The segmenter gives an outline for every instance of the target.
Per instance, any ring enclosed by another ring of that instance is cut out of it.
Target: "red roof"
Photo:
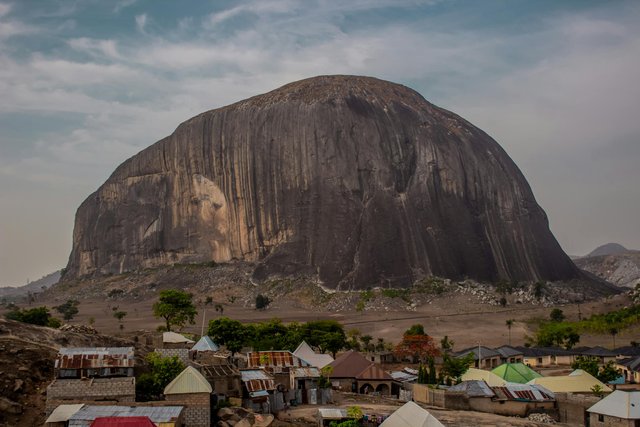
[[[101,417],[97,418],[91,423],[90,427],[157,427],[148,417],[142,416],[137,416],[133,417]]]

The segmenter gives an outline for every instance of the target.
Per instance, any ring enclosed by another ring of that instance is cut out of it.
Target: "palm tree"
[[[511,330],[513,323],[514,325],[514,321],[513,319],[510,319],[506,320],[506,325],[508,328],[508,341],[509,347],[511,344]]]
[[[616,347],[615,338],[618,332],[618,330],[616,327],[612,327],[609,329],[609,333],[612,335],[613,341],[613,349],[617,348]]]

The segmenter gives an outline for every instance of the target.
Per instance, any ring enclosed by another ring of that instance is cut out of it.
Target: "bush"
[[[41,326],[49,326],[50,322],[52,318],[48,309],[44,306],[31,309],[24,309],[22,310],[16,309],[6,314],[6,318],[8,319]],[[58,323],[59,328],[59,320],[55,319]]]
[[[255,301],[255,305],[256,309],[261,310],[262,310],[266,309],[271,302],[269,298],[268,297],[261,294],[258,294]]]

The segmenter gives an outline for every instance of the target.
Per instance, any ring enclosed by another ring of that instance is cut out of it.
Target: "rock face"
[[[580,258],[574,261],[578,267],[595,275],[611,283],[621,287],[633,288],[640,283],[640,251],[636,251],[626,250],[626,252],[595,256],[591,256]]]
[[[367,77],[323,76],[292,83],[268,93],[199,115],[181,124],[173,133],[123,163],[99,189],[82,203],[77,213],[67,277],[122,272],[169,263],[241,260],[256,261],[255,280],[277,275],[311,275],[329,287],[343,289],[373,286],[403,286],[424,275],[485,280],[562,280],[576,277],[580,274],[549,231],[546,215],[536,202],[528,184],[516,165],[492,138],[457,115],[432,105],[408,87]]]

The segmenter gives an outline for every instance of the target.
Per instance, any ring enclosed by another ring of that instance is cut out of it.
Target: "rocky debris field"
[[[615,254],[580,258],[573,261],[578,267],[591,273],[609,282],[619,286],[632,288],[640,283],[640,251],[626,251],[628,252]]]
[[[66,346],[133,346],[134,342],[100,334],[88,327],[63,325],[60,329],[46,328],[8,320],[0,319],[0,426],[14,427],[42,425],[44,421],[44,410],[46,398],[46,388],[53,378],[54,359],[59,348]]]

